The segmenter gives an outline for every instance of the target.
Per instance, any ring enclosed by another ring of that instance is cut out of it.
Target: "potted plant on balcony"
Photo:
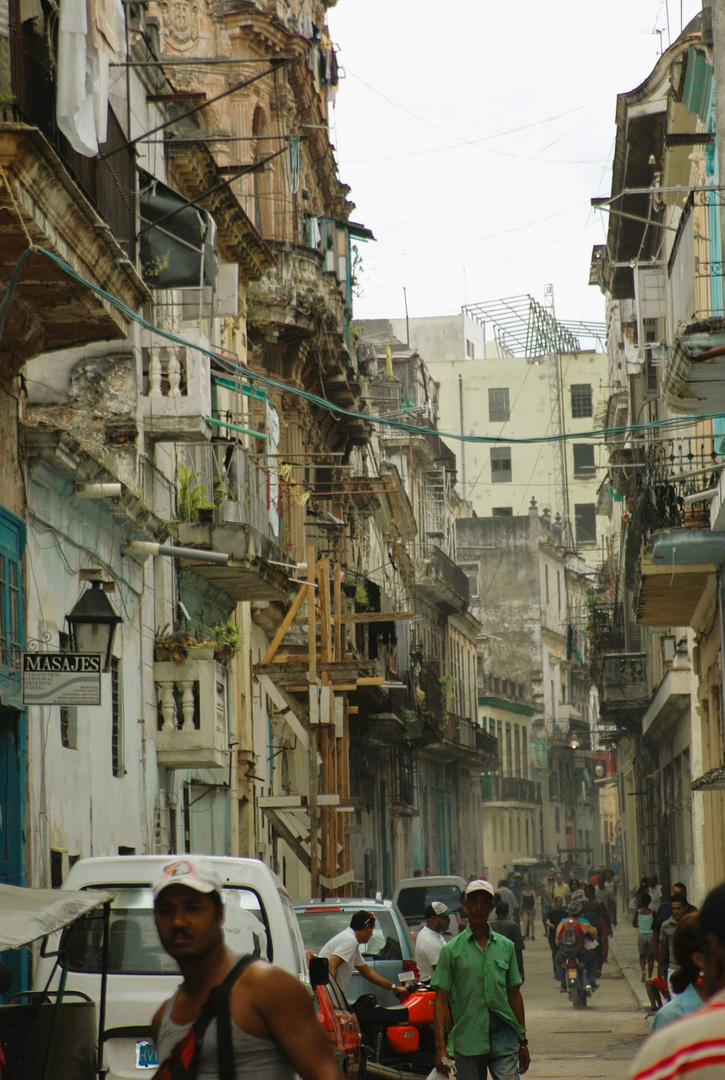
[[[186,663],[187,659],[213,659],[217,645],[216,640],[212,639],[199,639],[186,630],[179,630],[168,632],[170,628],[166,627],[162,630],[157,632],[155,642],[155,661],[164,661],[182,664]]]
[[[240,651],[243,639],[240,627],[230,621],[217,624],[214,629],[215,634],[214,659],[226,668],[230,666],[234,656]]]

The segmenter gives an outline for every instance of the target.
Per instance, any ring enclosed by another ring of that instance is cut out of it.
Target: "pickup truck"
[[[98,888],[115,894],[110,916],[108,981],[104,1040],[107,1080],[130,1080],[152,1075],[157,1066],[149,1025],[158,1006],[175,992],[181,980],[177,965],[160,947],[154,923],[152,885],[165,865],[179,856],[154,855],[105,857],[79,860],[71,869],[62,889]],[[304,947],[291,898],[280,881],[265,864],[256,859],[209,856],[223,883],[226,941],[236,954],[255,952],[309,984],[309,978]],[[81,991],[99,1006],[101,989],[103,917],[97,910],[63,932],[62,947],[68,962],[67,991]],[[51,976],[54,960],[42,954],[55,952],[61,943],[60,934],[48,939],[35,971],[34,989],[43,990]],[[58,986],[59,975],[55,972],[49,988]]]

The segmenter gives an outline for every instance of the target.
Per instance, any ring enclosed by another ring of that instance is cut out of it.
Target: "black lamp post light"
[[[103,671],[107,673],[110,669],[116,627],[124,620],[115,611],[103,589],[101,581],[92,580],[89,588],[83,593],[75,606],[66,616],[73,651],[84,654],[89,653],[101,654],[103,661]]]

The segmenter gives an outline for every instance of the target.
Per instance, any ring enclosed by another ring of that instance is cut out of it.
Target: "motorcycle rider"
[[[563,952],[562,943],[567,929],[574,929],[579,943],[576,955],[576,960],[584,962],[584,966],[587,984],[593,990],[597,988],[596,978],[597,960],[594,950],[585,948],[587,938],[596,943],[598,935],[597,930],[582,916],[583,902],[578,898],[570,901],[567,910],[567,918],[561,921],[556,930],[556,940],[559,946],[557,961],[561,970],[561,990],[567,993],[566,980],[566,957]]]

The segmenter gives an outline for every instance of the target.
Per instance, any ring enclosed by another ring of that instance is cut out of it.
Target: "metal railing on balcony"
[[[253,527],[260,533],[276,540],[273,517],[278,512],[271,495],[277,471],[268,466],[263,455],[254,455],[236,442],[213,442],[205,444],[176,444],[176,481],[177,517],[182,522],[210,521],[219,524],[243,524]]]
[[[470,585],[468,576],[437,545],[429,544],[422,544],[417,546],[416,553],[423,563],[426,578],[434,577],[439,579],[443,584],[452,590],[468,604],[470,597]]]
[[[505,777],[498,774],[490,773],[482,775],[482,798],[487,801],[537,803],[541,798],[540,784],[529,780],[516,777]]]
[[[145,503],[160,518],[169,521],[176,517],[176,489],[172,481],[146,457],[142,456],[140,460],[141,486]]]
[[[704,437],[659,441],[648,449],[645,466],[638,478],[639,487],[627,534],[626,547],[627,587],[634,588],[641,548],[656,530],[697,527],[709,528],[709,508],[706,503],[684,504],[685,497],[703,492],[717,487],[720,472],[714,467],[723,459],[717,448],[721,437]]]

